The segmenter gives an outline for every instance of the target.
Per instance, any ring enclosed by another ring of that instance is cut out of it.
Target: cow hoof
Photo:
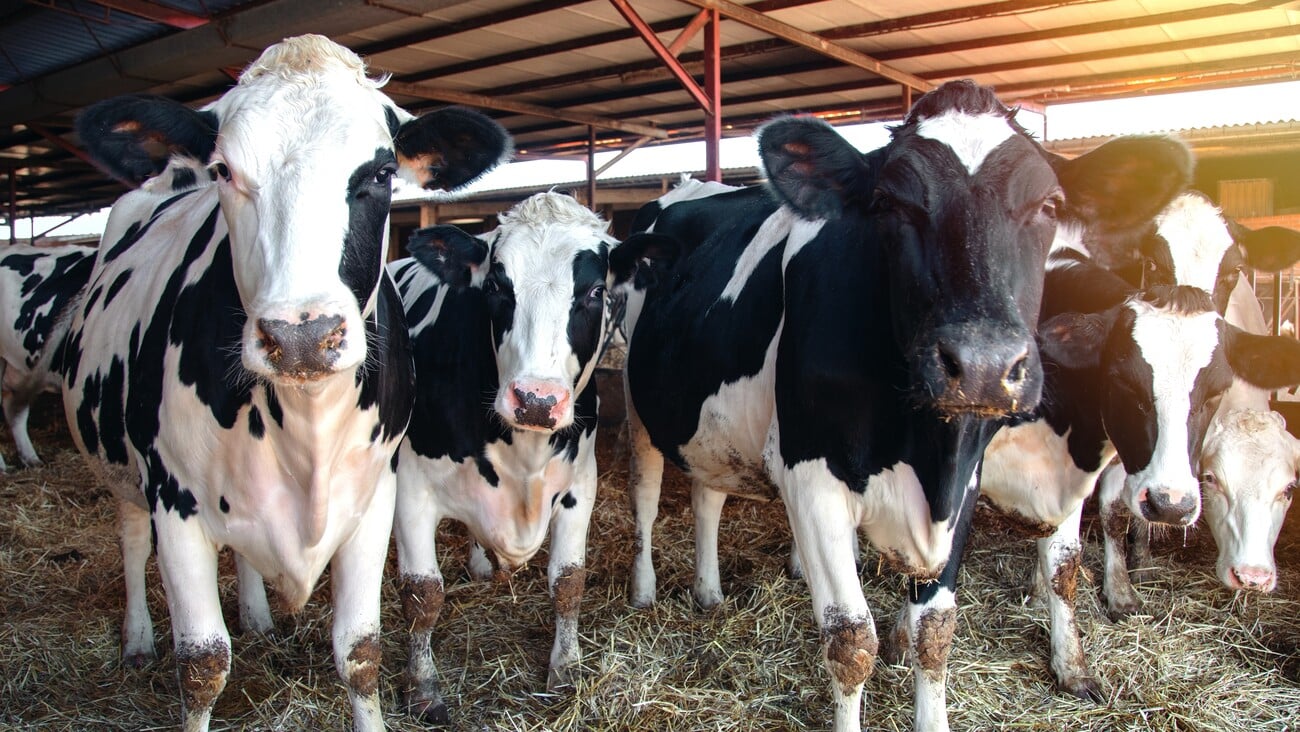
[[[1144,584],[1154,582],[1157,578],[1157,573],[1155,568],[1145,568],[1132,570],[1129,572],[1131,580],[1134,584]]]
[[[139,651],[124,652],[122,661],[125,668],[132,670],[140,670],[145,668],[154,662],[157,657],[155,652],[152,649]]]
[[[563,666],[549,669],[546,688],[548,693],[555,693],[567,688],[572,689],[575,685],[577,677],[577,672],[575,666]]]
[[[23,458],[22,461],[25,467],[31,469],[40,468],[44,467],[44,463],[38,458],[27,459]]]
[[[710,610],[723,603],[724,597],[721,589],[707,588],[702,588],[697,585],[693,590],[693,595],[697,604],[701,609]]]
[[[411,700],[408,706],[409,713],[426,724],[442,726],[450,724],[450,716],[446,704],[438,698],[437,700]]]
[[[906,659],[906,652],[909,642],[906,632],[897,626],[885,634],[878,650],[878,658],[887,665],[902,665]]]
[[[632,592],[629,597],[629,603],[633,608],[640,609],[651,609],[655,604],[656,600],[656,596],[654,592],[646,593],[642,593]]]
[[[1107,614],[1111,621],[1115,623],[1119,623],[1140,612],[1141,608],[1141,603],[1135,599],[1118,601],[1108,602],[1107,607]]]
[[[1100,682],[1091,676],[1080,676],[1070,679],[1061,681],[1061,686],[1064,691],[1083,700],[1095,703],[1101,703],[1106,700]]]

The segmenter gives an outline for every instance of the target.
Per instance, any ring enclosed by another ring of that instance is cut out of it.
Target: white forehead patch
[[[1212,311],[1188,315],[1160,310],[1146,302],[1134,302],[1129,305],[1137,316],[1133,328],[1133,339],[1152,370],[1154,394],[1158,411],[1164,405],[1180,410],[1176,413],[1186,414],[1190,407],[1191,390],[1200,371],[1209,365],[1218,342],[1217,313]]]
[[[1201,194],[1185,193],[1173,200],[1155,219],[1159,235],[1167,242],[1173,264],[1175,280],[1179,285],[1195,286],[1213,293],[1223,255],[1233,242],[1219,210]]]
[[[1004,116],[995,113],[971,115],[949,110],[941,115],[922,120],[917,127],[917,135],[940,142],[948,146],[972,175],[978,170],[989,153],[1010,137],[1017,134]]]

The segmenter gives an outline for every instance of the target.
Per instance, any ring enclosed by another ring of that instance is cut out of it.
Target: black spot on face
[[[230,505],[223,495],[219,500],[219,506],[220,510],[224,513],[229,513],[230,509]]]
[[[343,282],[355,295],[359,308],[364,309],[378,283],[382,266],[381,248],[385,223],[388,216],[391,199],[391,178],[396,168],[396,160],[392,149],[379,148],[372,159],[361,165],[353,172],[348,181],[345,200],[349,213],[349,225],[344,241],[338,272]]]
[[[561,500],[561,504],[564,508],[569,509],[575,507],[577,502],[571,492],[566,492]]]
[[[265,426],[259,410],[256,406],[250,408],[248,421],[250,435],[256,439],[261,439],[265,433]]]

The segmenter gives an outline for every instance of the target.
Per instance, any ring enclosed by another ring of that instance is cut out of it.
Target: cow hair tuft
[[[991,89],[980,85],[970,79],[961,79],[948,82],[920,97],[911,108],[903,125],[889,128],[896,137],[900,131],[912,128],[925,120],[953,112],[972,116],[995,115],[1004,117],[1010,126],[1019,133],[1029,135],[1015,119],[1016,110],[1008,107],[999,100]]]
[[[1202,288],[1182,285],[1154,285],[1134,295],[1134,300],[1147,303],[1158,309],[1166,309],[1174,313],[1192,315],[1215,310],[1211,295]]]
[[[373,79],[368,76],[366,65],[355,53],[323,36],[314,33],[288,38],[269,47],[242,72],[239,79],[239,85],[248,85],[270,75],[286,81],[303,81],[316,78],[325,73],[338,72],[351,75],[358,84],[378,89],[388,81],[388,75]]]
[[[552,190],[529,197],[506,212],[499,215],[499,222],[502,229],[517,226],[552,226],[556,224],[571,225],[589,229],[600,234],[605,233],[610,224],[571,196]]]

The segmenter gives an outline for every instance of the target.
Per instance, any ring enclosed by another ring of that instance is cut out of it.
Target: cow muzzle
[[[498,410],[508,423],[517,428],[549,432],[566,427],[572,422],[572,390],[565,384],[553,381],[520,379],[511,381],[503,389],[498,402]]]
[[[1235,565],[1228,568],[1221,578],[1226,586],[1235,590],[1244,590],[1265,593],[1271,592],[1276,587],[1277,577],[1274,568],[1257,565]]]
[[[934,342],[920,350],[919,375],[922,397],[943,414],[962,414],[971,413],[999,416],[1035,409],[1041,397],[1042,370],[1036,345],[1028,334],[1017,336],[1007,334],[1006,329],[984,324],[959,324],[938,329]]]
[[[1139,490],[1136,497],[1137,506],[1143,516],[1147,521],[1181,527],[1191,525],[1198,518],[1200,511],[1199,490],[1178,490],[1166,487],[1150,487]]]
[[[333,373],[339,368],[340,354],[347,348],[349,331],[347,322],[342,315],[320,315],[312,317],[307,313],[301,313],[296,321],[261,317],[257,321],[257,346],[270,369],[275,375],[298,380],[311,381]]]

